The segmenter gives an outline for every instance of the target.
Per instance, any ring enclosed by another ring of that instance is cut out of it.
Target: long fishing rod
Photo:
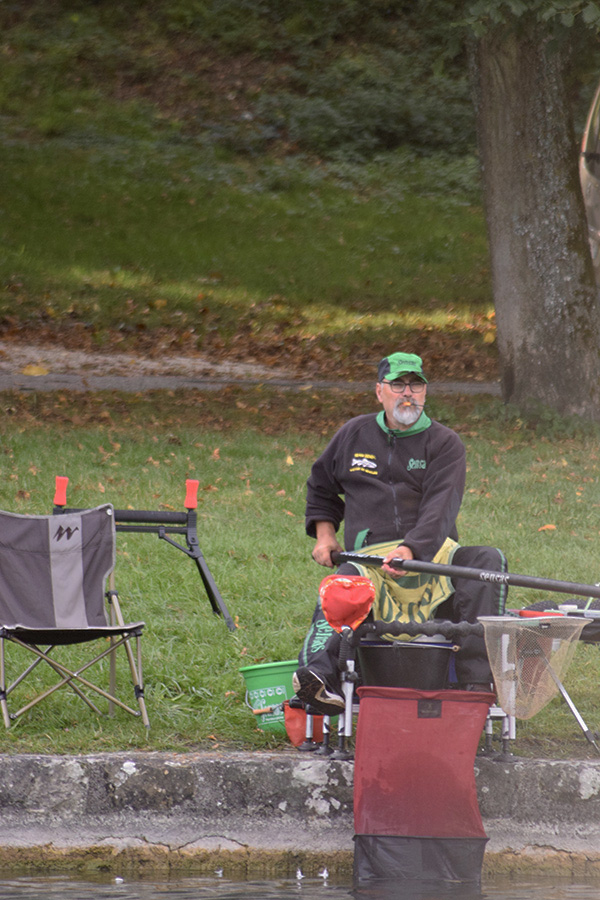
[[[427,562],[419,560],[409,560],[397,558],[392,560],[390,566],[408,572],[424,573],[496,583],[511,586],[539,589],[548,591],[596,598],[600,598],[600,584],[592,585],[562,581],[532,576],[446,564]],[[343,551],[332,553],[332,561],[337,565],[347,562],[380,567],[383,563],[384,557]]]

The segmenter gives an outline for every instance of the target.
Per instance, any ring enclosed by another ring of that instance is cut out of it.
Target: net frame
[[[584,617],[554,615],[520,618],[509,616],[482,616],[477,619],[483,624],[486,647],[500,706],[508,714],[520,719],[529,719],[539,712],[553,699],[562,688],[561,680],[571,664],[581,632],[587,621]]]

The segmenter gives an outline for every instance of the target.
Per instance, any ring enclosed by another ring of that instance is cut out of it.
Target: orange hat
[[[323,612],[327,621],[335,631],[340,632],[343,626],[348,626],[353,629],[363,622],[370,610],[375,598],[375,586],[371,580],[363,576],[331,574],[325,577],[321,583],[319,590]]]

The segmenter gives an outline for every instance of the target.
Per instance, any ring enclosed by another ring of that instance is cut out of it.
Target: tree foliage
[[[278,66],[268,90],[256,94],[251,111],[252,119],[245,127],[246,143],[257,151],[272,142],[283,141],[296,148],[326,156],[366,159],[379,152],[409,145],[422,152],[441,149],[457,155],[474,149],[475,135],[463,34],[458,26],[448,29],[447,21],[456,20],[463,3],[456,0],[437,0],[433,3],[408,3],[403,0],[304,0],[300,3],[287,0],[182,0],[162,7],[161,16],[166,29],[187,33],[228,53],[250,53]]]
[[[476,34],[480,35],[491,28],[502,25],[518,26],[523,20],[534,18],[548,27],[562,29],[575,27],[582,24],[586,27],[600,28],[600,4],[589,0],[477,0],[469,4],[465,21],[472,26]]]

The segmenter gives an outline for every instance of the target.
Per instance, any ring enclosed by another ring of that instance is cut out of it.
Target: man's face
[[[407,374],[391,382],[385,380],[377,383],[376,394],[384,409],[387,424],[389,428],[394,429],[405,430],[413,426],[420,416],[426,399],[427,386],[417,375]]]

